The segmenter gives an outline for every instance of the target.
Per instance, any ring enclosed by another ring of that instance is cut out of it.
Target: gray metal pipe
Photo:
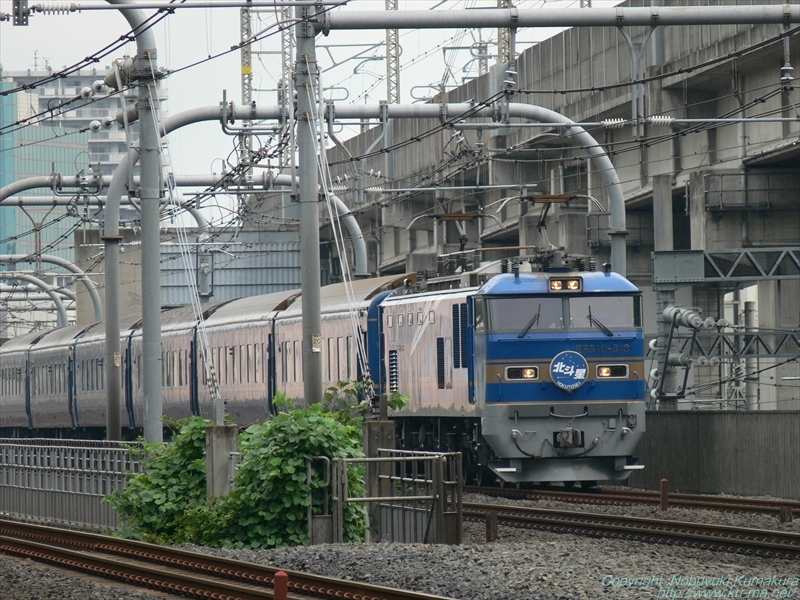
[[[32,293],[34,289],[27,286],[7,285],[0,285],[0,292],[9,295],[2,298],[3,301],[24,301],[28,300],[35,301],[43,301],[51,299],[49,295],[41,293]],[[54,292],[61,295],[71,301],[76,301],[76,294],[68,290],[61,288],[53,288]]]
[[[140,149],[143,153],[141,169],[142,243],[142,271],[144,398],[144,436],[147,442],[163,442],[161,418],[162,414],[160,309],[159,236],[159,187],[160,152],[155,109],[150,103],[149,90],[152,84],[139,81]],[[119,333],[119,246],[121,239],[119,232],[119,203],[107,203],[103,236],[106,264],[118,265],[114,270],[106,270],[106,338],[105,369],[107,396],[107,440],[121,440],[121,426],[120,375],[121,359]],[[156,46],[153,30],[147,27],[145,14],[141,9],[119,8],[134,31],[137,45],[136,69],[137,73],[148,73],[156,58]],[[124,0],[106,0],[110,5],[124,5]]]
[[[0,202],[6,201],[6,205],[14,204],[36,206],[67,205],[73,203],[73,197],[66,194],[47,196],[19,196],[14,203],[12,196],[27,190],[56,187],[60,190],[66,188],[80,188],[86,185],[86,179],[78,176],[65,176],[60,173],[48,176],[38,176],[22,179],[0,189]],[[210,186],[216,184],[219,178],[213,175],[174,175],[175,182],[178,187],[199,186]],[[92,180],[103,187],[109,187],[113,181],[113,176],[106,175]],[[267,183],[266,177],[263,181],[254,181],[255,186]],[[138,186],[141,178],[135,175],[134,181]],[[93,195],[102,198],[106,198],[100,194],[94,193]],[[138,161],[138,151],[135,151],[136,161]],[[252,191],[249,186],[246,191]],[[121,197],[120,191],[120,200],[124,201]]]
[[[74,274],[77,275],[76,280],[81,282],[86,288],[92,301],[95,315],[95,321],[103,321],[103,308],[101,300],[95,284],[89,278],[84,271],[73,263],[67,260],[57,256],[47,254],[43,254],[36,257],[40,261],[60,266]],[[33,257],[23,254],[0,254],[0,263],[5,262],[13,263],[30,261]]]
[[[367,252],[366,243],[363,234],[355,217],[343,201],[337,196],[331,195],[337,213],[350,236],[354,254],[354,264],[356,275],[363,276],[368,273]],[[291,186],[293,180],[299,182],[299,178],[295,178],[290,175],[278,175],[273,179],[273,184],[277,186]]]
[[[447,29],[480,28],[559,27],[598,27],[736,24],[742,25],[800,23],[800,5],[792,4],[777,5],[743,6],[664,7],[660,6],[636,7],[593,8],[583,10],[543,9],[484,9],[435,11],[427,10],[399,11],[330,11],[320,15],[316,28],[326,34],[330,30],[374,29]]]
[[[9,280],[16,280],[25,281],[34,285],[45,292],[55,304],[57,312],[57,328],[66,327],[68,324],[68,319],[66,309],[60,298],[53,288],[43,281],[31,275],[11,272],[0,272],[0,279]]]
[[[107,176],[102,178],[99,176],[93,178],[89,178],[80,176],[65,176],[55,173],[47,176],[36,176],[23,179],[14,182],[0,189],[0,203],[12,196],[27,190],[44,188],[48,188],[61,190],[65,187],[79,187],[89,185],[101,185],[110,181]]]

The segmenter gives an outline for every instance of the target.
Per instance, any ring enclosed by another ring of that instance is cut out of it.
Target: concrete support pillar
[[[746,396],[746,404],[747,410],[759,410],[759,389],[758,358],[746,358],[745,376]],[[748,300],[745,304],[745,332],[752,332],[756,327],[756,303]]]
[[[667,350],[666,343],[671,326],[670,320],[663,316],[663,311],[667,306],[675,304],[676,285],[659,284],[654,286],[656,292],[658,331],[658,336],[656,357],[660,376],[664,378],[663,387],[664,397],[660,398],[660,410],[677,410],[677,398],[669,396],[676,392],[677,374],[674,367],[664,367]],[[654,251],[670,251],[674,250],[673,239],[672,202],[671,176],[667,174],[654,176],[653,183]]]
[[[234,424],[226,424],[221,426],[213,425],[206,428],[206,467],[207,497],[219,497],[227,495],[230,491],[234,465],[232,454],[238,452],[238,427]]]
[[[383,420],[377,421],[367,421],[363,423],[363,433],[364,453],[367,458],[378,458],[378,449],[395,449],[395,427],[393,421]],[[373,463],[367,465],[365,477],[365,493],[367,497],[385,497],[391,495],[391,482],[386,478],[381,479],[380,475],[387,477],[391,474],[391,463]],[[380,541],[382,534],[380,527],[380,508],[378,503],[372,502],[368,504],[367,512],[368,516],[367,543]],[[382,400],[385,406],[385,395]]]
[[[693,172],[690,177],[689,189],[689,193],[691,249],[696,250],[703,250],[707,249],[707,233],[706,228],[707,212],[705,209],[705,197],[703,189],[703,181],[702,172]]]
[[[654,243],[656,251],[674,251],[673,236],[672,195],[671,176],[666,174],[653,177],[653,206],[654,228]]]

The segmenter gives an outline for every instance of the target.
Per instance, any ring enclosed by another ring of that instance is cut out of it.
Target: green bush
[[[361,427],[354,423],[345,424],[337,420],[319,405],[313,405],[307,408],[290,410],[281,413],[263,424],[250,426],[240,438],[240,453],[243,461],[234,478],[235,489],[223,502],[220,508],[225,514],[228,534],[227,545],[238,547],[273,547],[309,544],[307,517],[310,489],[320,490],[324,482],[316,471],[310,487],[307,482],[306,461],[317,456],[326,456],[330,458],[354,458],[364,456],[361,447]],[[348,503],[344,507],[345,541],[359,541],[363,538],[365,519],[363,507]],[[349,468],[348,479],[351,495],[363,495],[363,482],[359,469]],[[317,504],[315,512],[322,508]]]
[[[190,516],[206,511],[205,431],[210,421],[198,417],[177,421],[165,421],[176,432],[170,444],[145,443],[142,448],[132,451],[133,457],[141,462],[143,473],[130,474],[127,488],[109,495],[105,500],[112,504],[125,522],[127,535],[155,543],[179,543],[190,540],[185,538],[185,532]]]
[[[122,534],[156,543],[171,544],[190,542],[209,546],[272,547],[308,544],[307,517],[310,490],[314,490],[313,512],[320,514],[323,477],[315,468],[310,487],[307,482],[306,461],[318,456],[333,458],[357,458],[363,456],[361,422],[368,407],[358,403],[358,388],[348,381],[328,389],[324,403],[296,409],[285,397],[276,397],[276,403],[283,411],[265,423],[251,426],[240,435],[239,444],[241,460],[234,479],[234,490],[226,497],[208,501],[206,494],[205,463],[205,431],[210,421],[197,417],[170,423],[177,430],[170,444],[146,444],[136,457],[143,463],[144,473],[132,475],[125,490],[113,494],[105,499],[116,508],[126,524]],[[364,505],[349,503],[344,506],[345,540],[354,542],[363,540],[365,521]],[[347,475],[350,496],[363,495],[363,470],[351,465]]]

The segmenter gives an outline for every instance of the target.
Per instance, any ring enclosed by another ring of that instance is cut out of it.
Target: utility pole
[[[281,19],[283,26],[281,32],[281,60],[282,70],[279,85],[279,103],[283,110],[281,135],[290,135],[290,142],[284,145],[280,155],[280,167],[294,166],[295,154],[295,145],[294,128],[292,116],[294,108],[293,61],[295,45],[294,27],[288,25],[292,15],[290,7],[286,6],[281,9]],[[291,174],[295,173],[292,168]]]
[[[250,42],[252,35],[251,16],[251,10],[248,6],[240,9],[240,34],[241,48],[240,48],[242,105],[246,106],[250,105],[253,99],[252,88],[252,48]],[[243,133],[240,137],[240,163],[244,162],[249,163],[252,155],[252,135],[249,133]],[[247,121],[243,124],[245,128],[249,127],[253,122]]]
[[[314,6],[296,6],[296,46],[295,87],[297,91],[297,137],[299,161],[299,220],[301,274],[302,339],[304,398],[306,405],[322,402],[323,397],[321,351],[322,353],[320,281],[318,159],[316,144],[317,130],[315,117],[317,80],[318,74],[315,46],[315,25],[312,21]]]
[[[387,100],[389,104],[396,104],[400,102],[400,68],[399,59],[400,55],[399,34],[399,29],[386,29],[386,57],[387,79]],[[385,7],[387,11],[394,11],[398,10],[398,0],[385,0]]]
[[[515,60],[515,46],[516,28],[510,27],[502,27],[498,29],[498,63],[507,65]],[[513,8],[513,0],[497,0],[497,4],[498,8],[507,9]]]

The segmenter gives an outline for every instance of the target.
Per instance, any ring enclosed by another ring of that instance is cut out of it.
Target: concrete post
[[[295,70],[297,97],[297,132],[299,163],[300,244],[302,303],[302,338],[304,398],[307,405],[320,402],[323,398],[320,282],[319,225],[319,200],[316,137],[316,103],[313,92],[316,88],[317,68],[315,48],[315,28],[309,17],[314,7],[298,6],[296,12],[298,23],[296,27],[296,66]]]
[[[367,458],[378,458],[378,448],[391,449],[395,448],[395,428],[393,422],[386,420],[364,421],[363,426],[363,435],[364,453]],[[390,463],[371,463],[366,466],[365,483],[365,493],[367,497],[385,497],[391,495],[391,482],[387,479],[381,479],[380,476],[390,476],[392,467]],[[381,540],[382,533],[380,529],[380,508],[377,502],[369,502],[367,508],[368,521],[367,538],[367,543],[377,542]],[[385,407],[386,396],[381,396],[381,407]]]
[[[231,482],[233,474],[231,453],[238,452],[238,427],[234,424],[226,424],[221,426],[213,425],[206,428],[206,467],[207,497],[219,497],[227,495],[231,489]]]
[[[160,187],[159,183],[160,153],[160,143],[156,122],[158,109],[155,96],[149,92],[156,82],[141,81],[139,86],[140,146],[140,161],[141,175],[140,196],[142,235],[142,264],[143,352],[144,378],[143,384],[144,398],[144,437],[149,442],[163,442],[162,413],[163,402],[162,391],[162,371],[160,315],[161,311],[160,268]],[[149,73],[149,59],[155,60],[155,56],[149,57],[139,55],[139,72]]]
[[[654,288],[656,292],[658,329],[658,342],[656,356],[660,377],[664,378],[662,389],[667,396],[660,398],[660,410],[677,410],[677,399],[668,397],[676,391],[677,375],[674,367],[667,367],[663,373],[667,349],[666,342],[671,325],[670,320],[663,316],[663,309],[675,303],[676,285],[656,284]],[[671,175],[666,174],[653,177],[654,251],[670,251],[674,249],[673,238]]]
[[[139,94],[141,177],[143,299],[143,346],[145,419],[144,435],[147,442],[163,442],[161,413],[162,407],[161,370],[159,227],[159,138],[155,108],[150,101],[150,87],[156,83],[150,66],[156,64],[156,46],[153,30],[145,26],[145,15],[141,9],[119,8],[121,12],[136,33],[137,53],[135,69],[139,82]],[[107,439],[112,440],[121,438],[120,412],[119,323],[118,271],[112,274],[107,269],[106,286],[106,355],[105,370],[107,390]],[[106,266],[119,264],[119,202],[115,206],[107,205],[104,235]],[[110,4],[124,4],[127,0],[105,0]]]

